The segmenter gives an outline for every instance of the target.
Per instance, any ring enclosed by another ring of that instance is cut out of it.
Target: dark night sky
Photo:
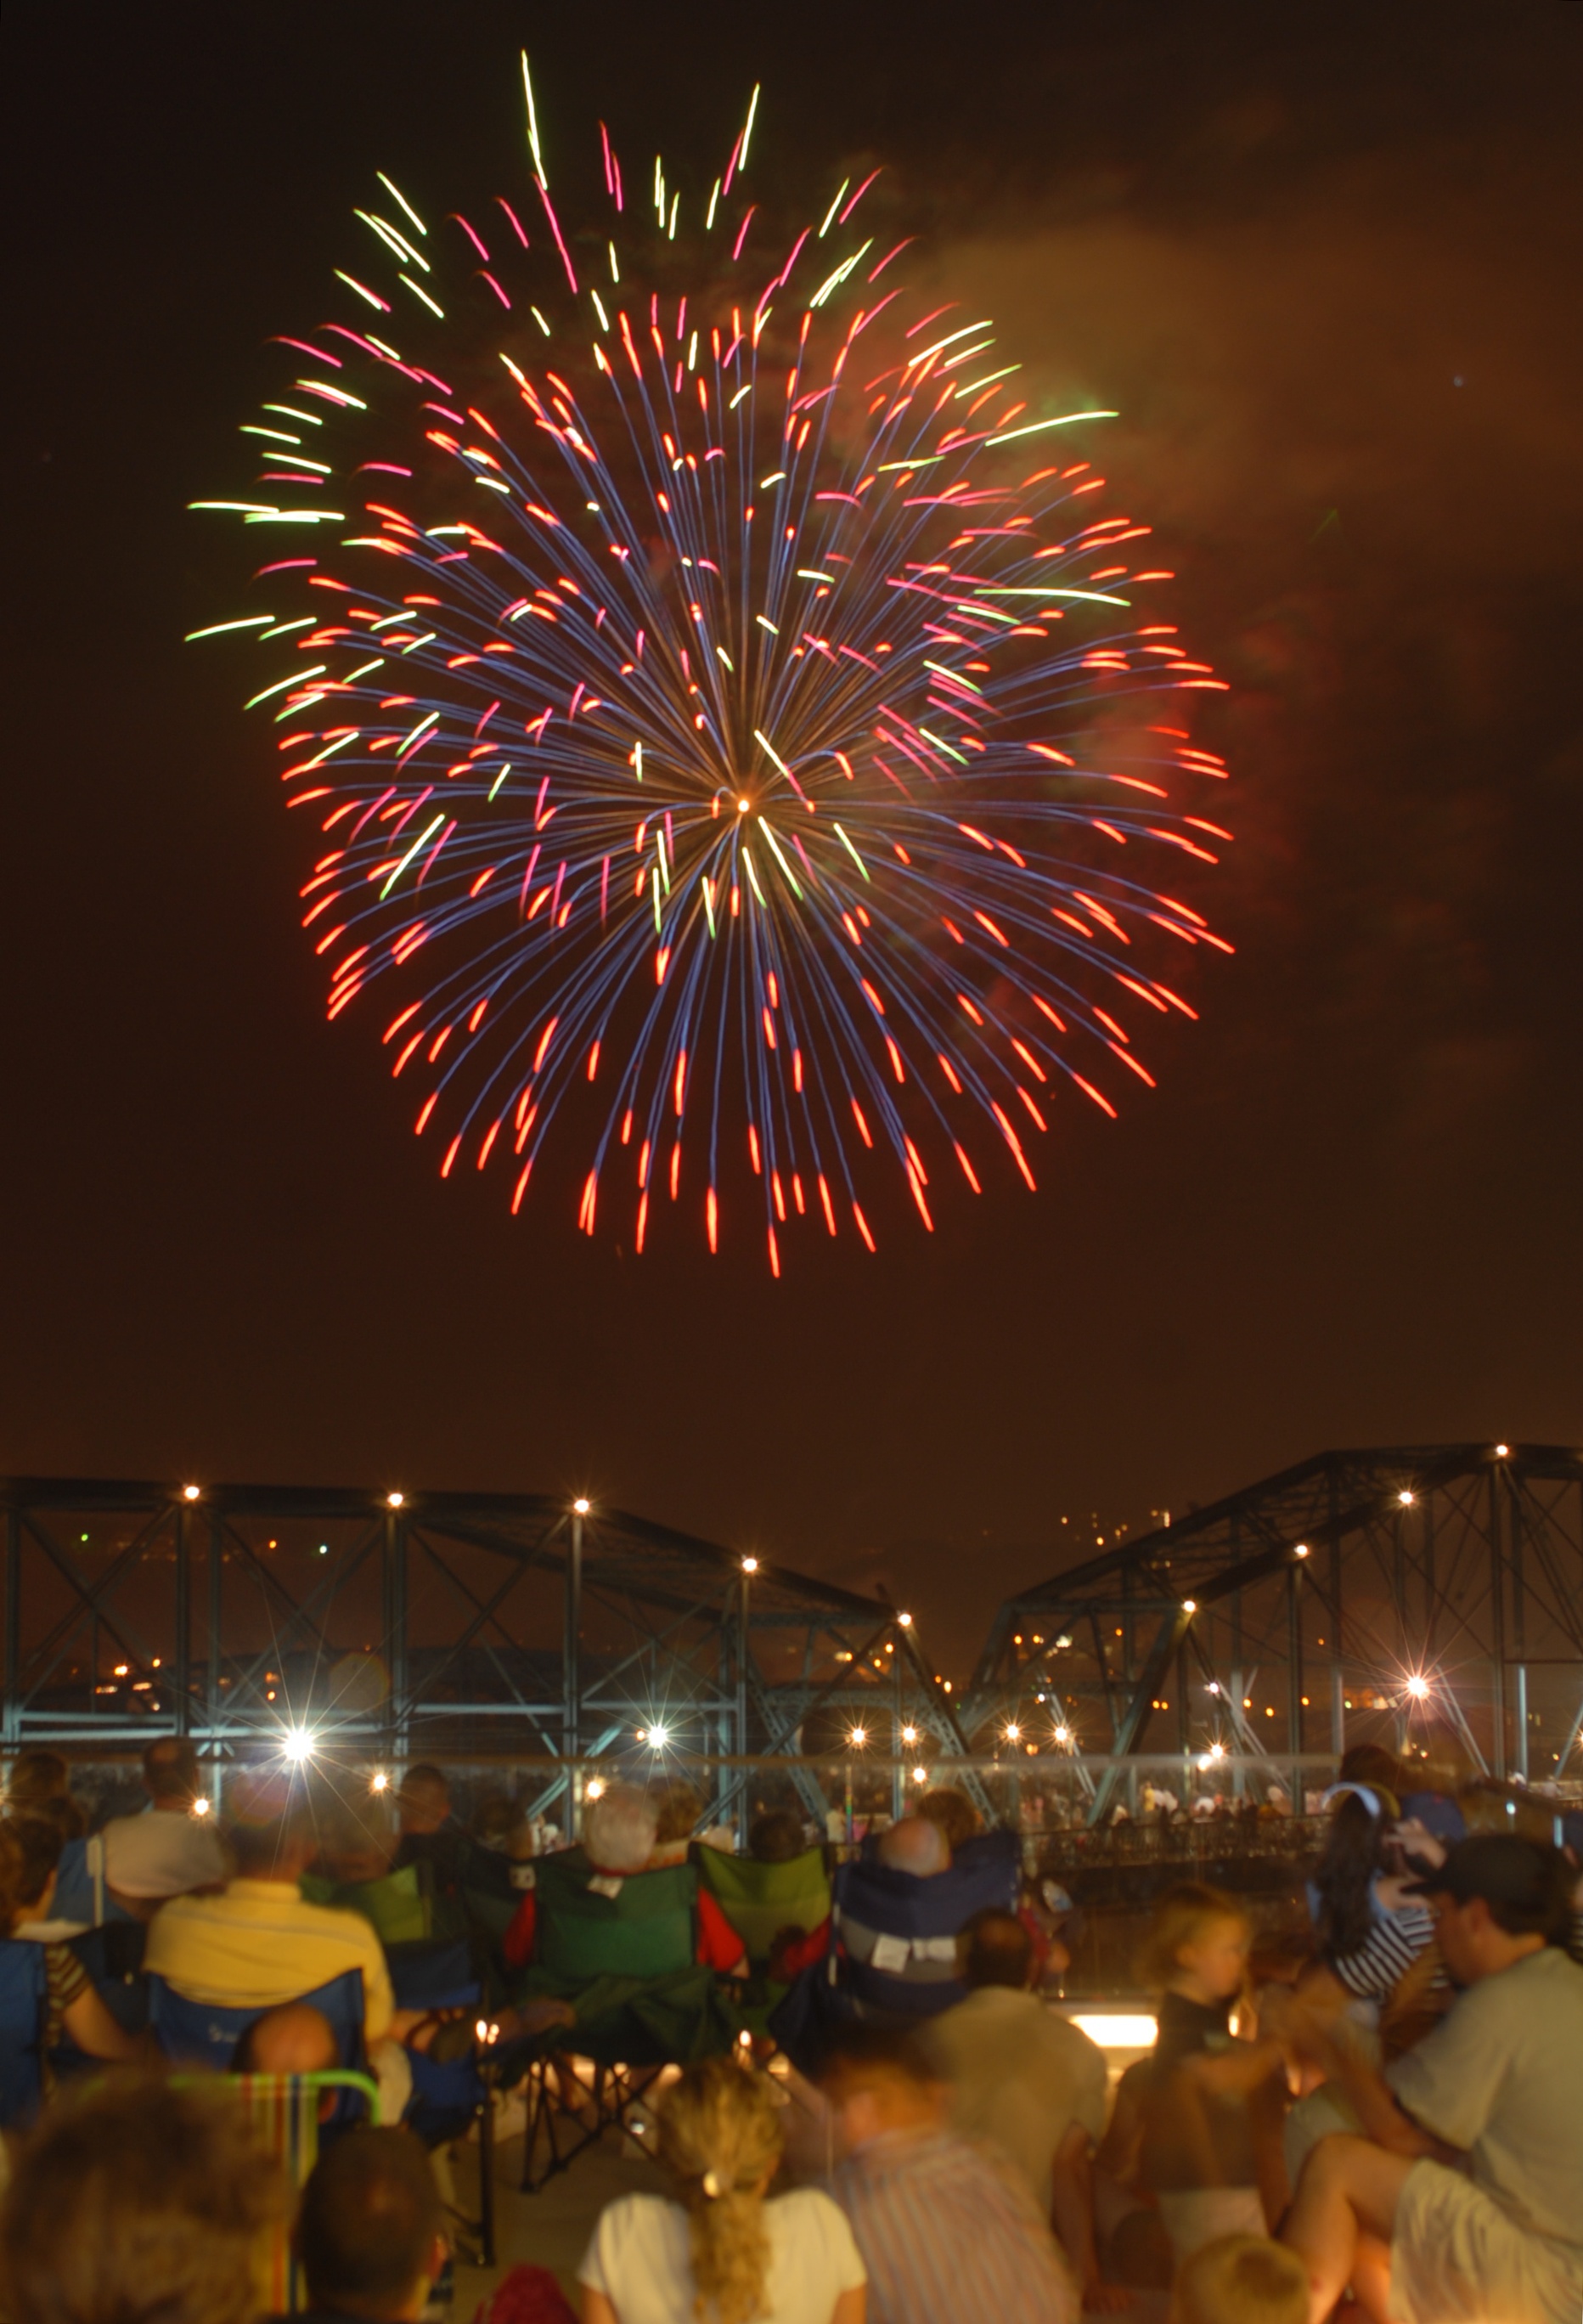
[[[1579,536],[1583,510],[1583,7],[1548,1],[1057,0],[1026,11],[901,5],[633,9],[350,0],[119,10],[18,0],[5,12],[10,337],[0,1185],[0,1469],[575,1489],[862,1585],[885,1579],[921,1607],[948,1667],[969,1657],[996,1598],[1061,1563],[1061,1513],[1130,1517],[1214,1496],[1327,1445],[1484,1437],[1574,1442],[1583,1427]],[[805,210],[861,155],[890,166],[893,205],[927,237],[914,279],[981,297],[1041,387],[1118,406],[1106,470],[1182,576],[1169,615],[1236,684],[1200,732],[1233,761],[1236,845],[1209,901],[1239,953],[1200,978],[1203,1021],[1160,1045],[1161,1086],[1111,1122],[1066,1108],[1033,1198],[1008,1181],[927,1238],[896,1221],[878,1257],[806,1237],[776,1286],[753,1243],[717,1260],[676,1234],[638,1262],[544,1205],[511,1222],[494,1179],[439,1183],[355,1011],[331,1028],[292,907],[299,863],[228,661],[180,645],[183,631],[230,611],[243,569],[235,541],[183,505],[242,480],[234,429],[264,383],[263,339],[316,318],[378,166],[437,208],[525,182],[515,50],[529,44],[558,182],[593,184],[600,113],[630,154],[713,163],[760,77],[762,180]]]

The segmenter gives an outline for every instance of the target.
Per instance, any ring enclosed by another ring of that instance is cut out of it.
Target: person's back
[[[223,1884],[227,1870],[224,1852],[200,1786],[199,1767],[194,1745],[185,1737],[160,1737],[143,1754],[143,1780],[150,1804],[142,1813],[111,1819],[103,1829],[105,1877],[114,1900],[135,1917],[146,1919],[159,1904],[170,1897]]]
[[[765,2200],[782,2149],[778,2113],[768,2079],[727,2057],[692,2066],[666,2091],[658,2113],[658,2153],[675,2188],[675,2199],[639,2192],[619,2200],[603,2211],[579,2270],[585,2324],[692,2324],[699,2314],[725,2324],[864,2324],[864,2270],[845,2219],[828,2196],[810,2188]]]
[[[964,2141],[943,2128],[944,2096],[916,2037],[893,2028],[855,2024],[842,2030],[827,2054],[821,2076],[846,2153],[833,2179],[833,2190],[849,2218],[869,2275],[870,2324],[1076,2324],[1080,2299],[1046,2224],[1019,2176],[999,2154]]]
[[[1075,2126],[1084,2133],[1084,2145],[1103,2135],[1107,2069],[1103,2054],[1091,2040],[1027,1990],[1034,1964],[1032,1942],[1017,1914],[990,1911],[977,1914],[963,1932],[962,1969],[967,1997],[919,2029],[919,2042],[950,2093],[951,2125],[961,2135],[985,2139],[999,2149],[1018,2172],[1043,2215],[1051,2211],[1054,2160]]]
[[[395,2006],[382,1947],[372,1925],[354,1912],[308,1903],[299,1894],[299,1881],[313,1853],[314,1839],[288,1777],[249,1772],[234,1785],[231,1845],[237,1873],[220,1894],[179,1895],[161,1908],[150,1927],[144,1966],[189,2000],[220,2007],[272,2006],[297,1999],[354,1969],[363,1976],[364,2034],[372,2044],[389,2033]]]

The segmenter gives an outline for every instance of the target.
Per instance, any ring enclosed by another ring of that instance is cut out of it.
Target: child
[[[1176,2290],[1175,2312],[1179,2324],[1306,2324],[1309,2300],[1306,2273],[1294,2255],[1273,2241],[1248,2236],[1227,2236],[1201,2247],[1182,2269]]]
[[[768,2079],[724,2057],[693,2065],[666,2091],[658,2113],[658,2147],[676,2196],[642,2192],[620,2198],[603,2211],[579,2271],[584,2324],[688,2324],[705,2315],[718,2324],[863,2324],[866,2274],[845,2217],[826,2193],[808,2188],[765,2200],[782,2153],[782,2133]]]
[[[1204,2244],[1230,2234],[1267,2235],[1266,2201],[1273,2220],[1284,2204],[1275,2135],[1285,2097],[1284,2052],[1276,2042],[1239,2040],[1229,2032],[1230,2009],[1245,1986],[1251,1940],[1250,1923],[1235,1899],[1205,1886],[1183,1884],[1162,1897],[1139,1960],[1141,1979],[1159,1993],[1158,2030],[1143,2108],[1141,2181],[1154,2195],[1180,2264]]]

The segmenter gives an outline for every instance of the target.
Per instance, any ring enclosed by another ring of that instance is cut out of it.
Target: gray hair
[[[631,1786],[619,1785],[612,1787],[586,1808],[584,1829],[584,1853],[599,1870],[629,1875],[643,1870],[654,1850],[658,1821],[655,1805],[643,1793]]]

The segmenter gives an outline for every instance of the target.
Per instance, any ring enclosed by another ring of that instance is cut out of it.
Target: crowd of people
[[[63,1760],[39,1751],[13,1761],[0,1829],[0,2103],[8,2181],[0,2222],[0,2316],[33,2324],[253,2324],[266,2310],[260,2254],[290,2242],[311,2315],[398,2323],[430,2313],[447,2271],[448,2217],[415,2095],[416,2061],[474,2057],[500,2080],[538,2073],[548,2105],[588,2108],[587,2059],[635,2068],[659,2175],[601,2212],[576,2276],[585,2324],[1076,2324],[1083,2311],[1192,2324],[1577,2324],[1583,2314],[1583,1980],[1578,1821],[1506,1786],[1424,1794],[1388,1753],[1355,1753],[1325,1801],[1324,1843],[1287,1915],[1192,1882],[1160,1895],[1136,1972],[1158,2019],[1155,2046],[1116,2080],[1104,2053],[1050,1998],[1070,1960],[1072,1901],[954,1787],[936,1784],[841,1866],[795,1810],[753,1816],[739,1849],[688,1787],[591,1786],[574,1846],[493,1796],[462,1821],[443,1770],[415,1766],[389,1795],[345,1789],[283,1764],[240,1768],[216,1810],[189,1744],[166,1737],[145,1755],[146,1810],[87,1832]],[[382,2128],[343,2116],[326,2088],[315,2163],[299,2188],[253,2142],[230,2079],[172,2072],[169,2027],[181,2006],[227,2028],[221,2076],[369,2072]],[[402,2007],[402,1963],[464,1937],[480,1968],[476,2007]],[[530,2268],[489,2324],[571,2314],[552,2278]]]

